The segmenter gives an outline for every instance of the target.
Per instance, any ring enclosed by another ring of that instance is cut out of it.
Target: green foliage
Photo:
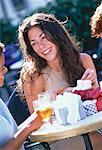
[[[83,48],[84,50],[89,49],[91,49],[97,45],[97,41],[96,39],[92,39],[91,36],[90,28],[89,24],[90,18],[93,14],[96,8],[101,2],[101,0],[55,0],[55,2],[54,4],[50,2],[48,3],[46,7],[37,9],[35,12],[46,12],[50,13],[55,14],[56,17],[57,15],[57,18],[63,21],[67,20],[66,19],[66,17],[68,17],[68,21],[66,25],[66,26],[72,35],[76,36],[77,40],[80,41],[83,46]],[[0,25],[2,38],[0,36],[0,40],[8,44],[12,42],[16,42],[17,33],[17,27],[12,26],[10,23],[1,21]],[[24,14],[27,15],[29,14]]]
[[[13,42],[15,43],[16,41],[16,36],[17,26],[13,26],[8,22],[6,20],[6,22],[3,20],[1,20],[0,23],[0,41],[4,43],[5,44],[9,44]]]
[[[89,24],[90,18],[93,14],[96,8],[101,2],[101,0],[56,0],[56,5],[52,5],[51,3],[48,3],[47,7],[42,9],[37,10],[40,11],[49,12],[55,14],[55,17],[56,15],[58,19],[62,20],[66,20],[66,17],[68,17],[68,21],[66,25],[66,26],[72,35],[74,35],[77,39],[77,40],[81,42],[81,46],[82,45],[84,50],[91,49],[94,47],[96,47],[98,43],[97,39],[92,39],[91,36],[90,26]]]

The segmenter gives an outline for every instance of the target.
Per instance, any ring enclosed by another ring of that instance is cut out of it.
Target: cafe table
[[[87,117],[87,118],[81,120],[74,124],[62,125],[57,124],[57,122],[55,125],[55,123],[51,125],[44,127],[40,127],[42,128],[38,130],[31,133],[30,138],[32,141],[37,142],[35,141],[40,142],[47,142],[56,141],[72,137],[82,135],[83,137],[86,148],[86,150],[91,150],[93,149],[89,138],[88,133],[102,128],[102,111],[98,112],[92,115]]]

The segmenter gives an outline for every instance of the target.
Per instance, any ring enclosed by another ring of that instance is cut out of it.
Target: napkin
[[[53,102],[53,105],[56,118],[59,124],[63,124],[63,125],[76,123],[78,121],[81,119],[82,119],[86,117],[86,113],[85,115],[82,104],[81,97],[79,95],[71,93],[72,92],[64,92],[64,94],[63,95],[59,95],[56,97],[56,101]]]
[[[92,100],[96,99],[97,101],[96,102],[96,106],[98,111],[102,111],[102,91],[100,87],[97,87],[97,88],[85,90],[76,90],[72,93],[79,94],[80,95],[82,100],[84,101],[89,99]]]
[[[81,119],[80,117],[79,108],[79,100],[80,96],[79,95],[66,92],[63,94],[63,96],[67,103],[68,111],[67,122],[72,124],[77,122],[77,121]]]
[[[68,123],[73,124],[82,119],[86,118],[86,114],[84,113],[83,104],[82,106],[81,96],[79,96],[79,95],[66,92],[64,94],[64,99],[68,100],[67,101],[68,112],[67,121]]]
[[[78,86],[74,87],[73,91],[76,90],[86,90],[92,88],[92,84],[91,80],[77,80],[77,85]]]
[[[52,102],[52,103],[54,110],[55,116],[57,120],[57,122],[60,124],[64,124],[62,125],[67,124],[67,119],[66,121],[68,113],[68,109],[66,105],[64,98],[63,100],[63,95],[57,95],[56,100]]]
[[[29,125],[37,116],[36,112],[33,113],[22,123],[18,126],[18,131],[15,133],[14,138],[16,138],[22,131],[22,130],[28,126],[29,126]]]

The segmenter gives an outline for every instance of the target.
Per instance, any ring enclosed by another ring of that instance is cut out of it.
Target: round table
[[[88,133],[96,130],[102,128],[102,111],[100,112],[93,114],[95,115],[88,116],[88,117],[84,119],[79,121],[76,123],[72,125],[67,125],[63,126],[63,125],[54,124],[50,126],[38,130],[31,133],[30,137],[32,141],[45,142],[54,141],[63,139],[76,136],[86,134],[84,133]]]

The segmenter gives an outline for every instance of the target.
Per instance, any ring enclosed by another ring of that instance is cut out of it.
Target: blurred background
[[[19,23],[27,16],[35,12],[47,12],[55,14],[56,17],[61,20],[65,20],[67,16],[69,21],[67,22],[66,26],[72,35],[74,35],[79,42],[81,47],[83,51],[84,52],[88,53],[92,58],[96,67],[99,82],[100,81],[102,80],[102,40],[101,38],[97,39],[91,37],[91,33],[89,24],[90,18],[93,14],[96,8],[101,2],[101,0],[0,0],[0,41],[4,43],[6,45],[5,50],[5,54],[6,62],[5,64],[8,69],[8,73],[5,76],[5,83],[3,88],[0,88],[0,97],[6,102],[4,103],[8,103],[8,98],[11,94],[13,90],[16,86],[16,82],[19,77],[19,75],[22,65],[23,62],[21,50],[19,47],[17,36],[17,31]]]

